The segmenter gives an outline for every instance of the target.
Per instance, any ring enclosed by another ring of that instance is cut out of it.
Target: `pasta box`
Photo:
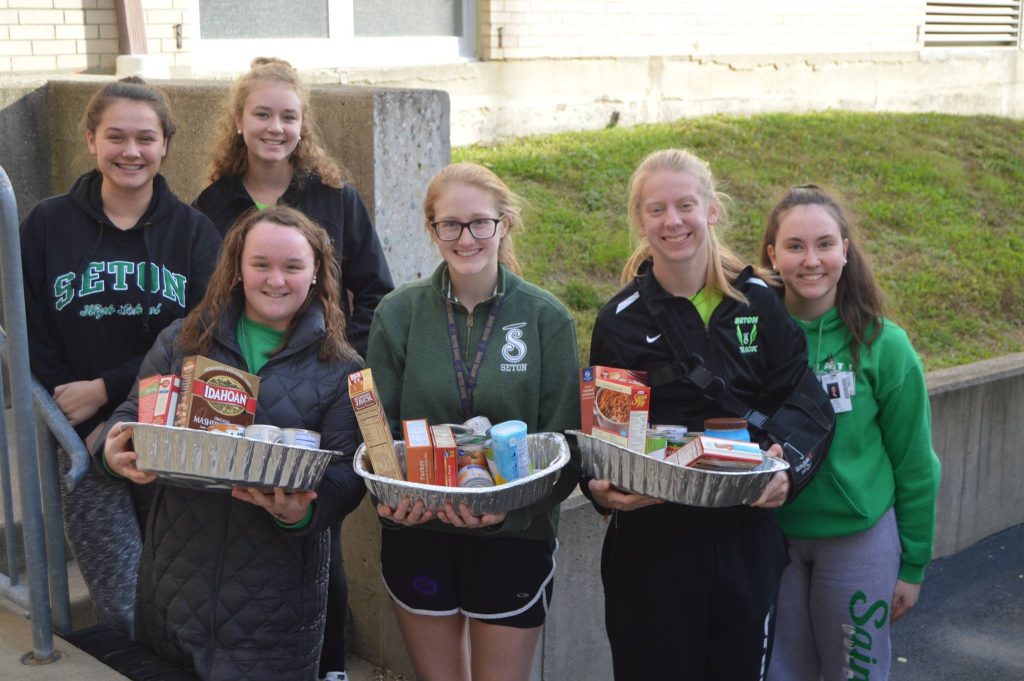
[[[580,370],[581,422],[582,432],[599,439],[642,454],[645,450],[651,390],[648,384],[646,372],[594,365]]]

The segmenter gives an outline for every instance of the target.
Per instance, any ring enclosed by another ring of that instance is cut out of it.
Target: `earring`
[[[847,260],[844,256],[843,263],[844,265],[847,264]]]
[[[300,134],[298,137],[297,135],[297,141],[300,141],[302,138]]]
[[[317,278],[315,275],[312,280],[312,285],[316,285],[317,283]]]
[[[240,135],[242,134],[242,131],[239,129],[237,129],[237,134]]]

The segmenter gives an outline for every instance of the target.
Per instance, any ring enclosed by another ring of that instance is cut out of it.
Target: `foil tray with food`
[[[423,501],[425,510],[436,511],[449,501],[456,510],[464,502],[473,515],[511,511],[528,506],[541,500],[550,492],[570,457],[569,446],[564,436],[558,433],[534,433],[527,436],[529,450],[534,472],[528,476],[495,486],[481,487],[451,487],[413,483],[377,475],[372,472],[364,443],[356,452],[354,466],[357,474],[363,477],[370,492],[378,502],[396,508],[404,498]],[[404,442],[396,440],[394,449],[401,468],[405,470]]]
[[[677,465],[612,444],[578,431],[566,431],[576,437],[580,447],[583,475],[595,479],[606,479],[620,489],[685,505],[707,507],[723,507],[747,504],[757,500],[775,473],[788,469],[788,464],[782,459],[768,457],[756,469],[740,471],[718,471]]]
[[[137,423],[125,423],[133,432],[134,451],[138,454],[137,465],[139,469],[156,474],[161,482],[200,489],[229,489],[235,486],[280,487],[290,491],[304,491],[316,488],[332,458],[343,456],[338,452],[306,448],[193,429]]]

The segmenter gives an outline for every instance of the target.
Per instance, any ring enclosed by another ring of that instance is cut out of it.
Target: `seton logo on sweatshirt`
[[[108,291],[127,291],[132,286],[143,292],[148,285],[150,293],[157,294],[184,309],[186,305],[186,293],[187,277],[153,263],[122,261],[89,262],[81,274],[70,272],[57,276],[52,284],[56,310],[60,311],[77,298],[82,299]],[[141,305],[120,306],[116,308],[111,304],[99,308],[110,308],[109,314],[117,314],[121,316],[131,316],[142,314]]]
[[[502,329],[506,332],[505,342],[501,349],[501,353],[505,363],[500,364],[500,372],[526,372],[528,365],[524,362],[528,349],[526,344],[523,340],[522,328],[526,326],[526,322],[505,325]]]

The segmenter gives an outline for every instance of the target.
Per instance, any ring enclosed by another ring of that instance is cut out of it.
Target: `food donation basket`
[[[564,436],[558,433],[533,433],[527,435],[530,456],[533,464],[534,473],[507,483],[490,487],[451,487],[421,484],[379,476],[371,473],[365,443],[356,452],[354,465],[356,473],[364,479],[368,489],[378,502],[396,508],[404,497],[408,497],[414,502],[418,499],[423,501],[425,510],[436,511],[449,501],[457,512],[460,503],[465,503],[473,515],[507,512],[528,506],[539,501],[549,494],[570,458],[569,446]],[[405,470],[404,442],[395,441],[395,452],[401,468]]]
[[[319,484],[330,461],[343,456],[340,452],[305,448],[186,428],[129,422],[122,425],[133,430],[134,451],[138,454],[137,465],[139,469],[156,474],[160,481],[180,486],[204,489],[229,489],[235,486],[280,487],[291,492],[313,490]]]
[[[747,504],[757,500],[775,473],[789,469],[788,463],[781,459],[769,457],[755,469],[744,471],[722,471],[693,468],[670,463],[620,447],[578,431],[566,431],[576,437],[580,447],[582,472],[585,477],[608,480],[620,489],[685,505],[707,507],[723,507]]]

